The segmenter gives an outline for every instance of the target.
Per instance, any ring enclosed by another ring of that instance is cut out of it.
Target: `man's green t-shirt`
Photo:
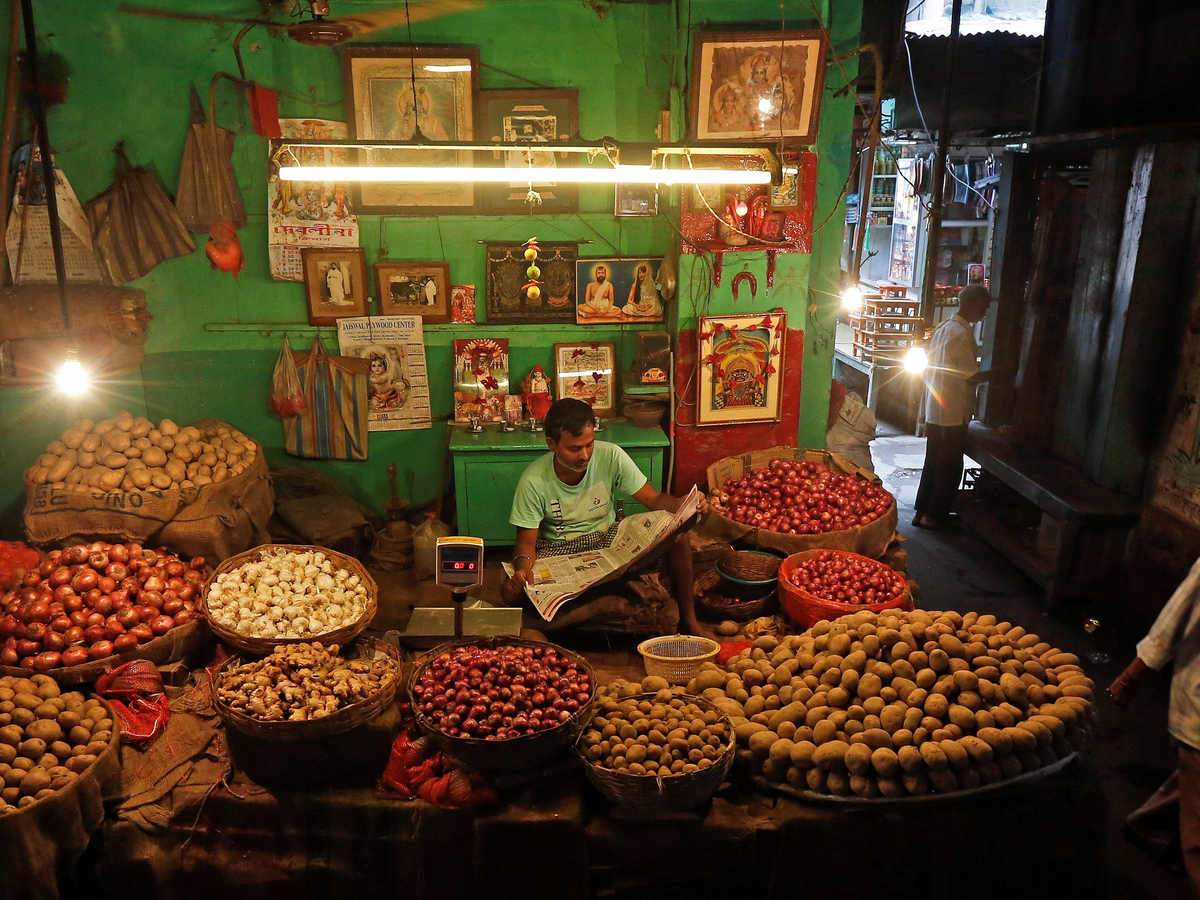
[[[616,522],[615,498],[618,493],[633,494],[642,488],[648,480],[625,451],[612,443],[597,441],[587,471],[578,485],[567,485],[560,480],[554,469],[554,454],[550,451],[530,465],[523,474],[516,489],[510,515],[510,523],[520,528],[538,528],[542,540],[564,541],[607,530]]]

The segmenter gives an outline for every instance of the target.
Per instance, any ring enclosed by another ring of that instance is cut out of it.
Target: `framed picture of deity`
[[[576,267],[579,245],[572,243],[539,243],[536,264],[539,269],[537,297],[531,299],[527,288],[530,282],[524,244],[513,242],[487,244],[485,309],[488,324],[500,323],[529,324],[549,323],[574,324],[576,320]]]
[[[479,85],[479,50],[472,48],[426,48],[351,45],[341,51],[348,124],[351,139],[359,141],[413,141],[420,137],[433,142],[473,142],[475,135],[475,101]],[[390,215],[470,214],[477,208],[476,185],[468,183],[362,183],[359,187],[358,213]],[[383,148],[359,150],[359,164],[405,166],[472,165],[472,152],[460,150],[403,150]]]
[[[514,169],[514,181],[507,183],[481,186],[486,212],[491,214],[538,213],[574,213],[578,208],[578,185],[556,183],[552,180],[555,167],[574,164],[572,154],[550,148],[568,143],[578,131],[578,91],[574,89],[520,89],[516,90],[491,90],[479,92],[478,139],[496,144],[492,164]],[[531,189],[538,196],[530,199]]]
[[[556,399],[571,398],[587,402],[598,416],[612,416],[615,410],[615,344],[611,342],[590,343],[558,343],[554,344]]]
[[[778,312],[738,315],[700,317],[698,328],[699,375],[697,405],[697,422],[699,426],[775,422],[781,418],[781,391],[783,376],[783,349],[786,336],[786,314]]]
[[[827,39],[823,31],[699,32],[694,45],[691,108],[691,121],[696,141],[777,140],[806,145],[815,141],[825,74]]]

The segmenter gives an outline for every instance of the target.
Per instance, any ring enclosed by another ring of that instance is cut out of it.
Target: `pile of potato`
[[[581,738],[582,753],[595,766],[629,774],[662,776],[693,773],[712,766],[729,748],[732,737],[721,716],[673,693],[664,679],[650,676],[637,686],[620,679],[598,693],[595,714]]]
[[[709,700],[734,723],[737,740],[757,771],[769,779],[816,792],[872,798],[944,793],[975,788],[1043,767],[1083,747],[1095,711],[1091,704],[1094,686],[1073,654],[1061,652],[1019,626],[975,613],[888,610],[878,614],[867,611],[820,623],[802,634],[781,639],[765,635],[721,668],[707,663],[686,689]]]
[[[66,787],[89,767],[113,740],[115,726],[103,704],[78,692],[61,693],[58,684],[48,675],[35,675],[31,678],[0,677],[0,782],[0,816],[22,809]]]
[[[217,422],[207,423],[203,429],[194,425],[181,427],[167,418],[157,425],[145,418],[121,410],[114,418],[96,423],[83,418],[52,443],[26,474],[33,483],[79,492],[97,489],[107,491],[170,490],[218,483],[240,474],[252,464],[258,451],[255,442],[231,426]]]

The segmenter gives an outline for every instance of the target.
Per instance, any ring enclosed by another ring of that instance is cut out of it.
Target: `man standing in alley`
[[[959,293],[959,311],[936,329],[930,341],[926,383],[927,390],[926,403],[927,442],[924,466],[915,504],[914,527],[936,528],[948,525],[950,509],[961,481],[967,430],[973,412],[974,386],[988,379],[989,373],[979,371],[977,346],[974,335],[975,325],[984,318],[991,300],[989,292],[981,285],[969,285]]]

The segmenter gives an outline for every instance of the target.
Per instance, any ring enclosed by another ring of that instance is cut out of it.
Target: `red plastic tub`
[[[889,601],[871,604],[853,604],[825,599],[804,591],[792,584],[791,577],[798,565],[822,552],[829,552],[845,557],[855,557],[868,560],[886,568],[886,564],[855,553],[844,551],[809,550],[794,554],[784,560],[779,569],[778,596],[782,607],[787,616],[803,628],[809,628],[822,620],[831,620],[866,610],[878,612],[888,609],[912,610],[916,606],[908,589],[899,597]]]

